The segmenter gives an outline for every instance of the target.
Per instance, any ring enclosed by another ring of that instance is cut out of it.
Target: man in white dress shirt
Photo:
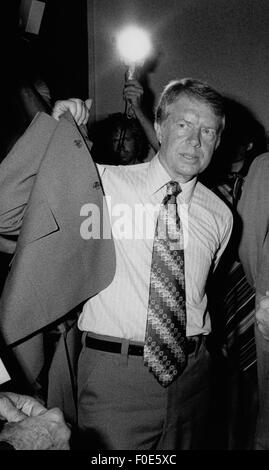
[[[160,145],[159,153],[149,162],[132,166],[98,166],[109,212],[116,251],[116,272],[112,284],[85,303],[78,324],[83,333],[83,346],[78,365],[78,403],[79,425],[84,434],[83,448],[108,449],[162,450],[197,449],[202,447],[208,407],[210,360],[204,341],[211,330],[210,318],[207,309],[206,283],[210,272],[217,264],[228,242],[232,228],[232,216],[228,208],[219,198],[197,181],[197,177],[209,164],[213,154],[218,145],[225,122],[223,97],[206,84],[190,78],[169,83],[162,93],[156,112],[155,129]],[[171,181],[179,183],[181,191],[177,198],[177,208],[184,236],[184,257],[185,261],[187,364],[173,382],[166,387],[162,386],[146,366],[143,359],[146,331],[150,284],[152,254],[155,226],[160,206],[166,194],[166,185]],[[56,103],[53,114],[56,119],[68,108],[74,116],[85,112],[83,102],[68,100]],[[94,236],[92,209],[85,207],[81,212],[87,216],[81,227],[81,236]]]

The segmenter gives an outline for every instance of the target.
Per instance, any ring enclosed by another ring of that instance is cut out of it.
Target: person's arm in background
[[[25,113],[28,121],[31,122],[37,113],[42,111],[50,114],[51,110],[51,106],[48,104],[50,103],[47,99],[45,100],[41,94],[35,86],[30,84],[24,84],[19,88],[19,93],[23,107]]]
[[[159,143],[155,131],[153,124],[143,111],[141,103],[141,99],[143,94],[143,88],[137,80],[127,80],[124,87],[123,94],[125,100],[130,103],[133,111],[136,117],[144,131],[147,138],[151,146],[156,153],[159,149]]]
[[[21,450],[68,450],[69,446],[70,430],[66,424],[62,412],[57,408],[48,410],[34,398],[24,395],[17,394],[9,392],[2,392],[0,395],[0,419],[5,421],[0,432],[0,450],[8,445],[10,449]]]

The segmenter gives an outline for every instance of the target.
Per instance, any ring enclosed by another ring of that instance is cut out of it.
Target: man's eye
[[[202,128],[202,133],[207,137],[212,139],[216,137],[216,130],[214,129],[208,128],[204,128],[203,130]]]
[[[184,122],[181,122],[178,124],[181,129],[188,127],[186,126],[188,125]]]

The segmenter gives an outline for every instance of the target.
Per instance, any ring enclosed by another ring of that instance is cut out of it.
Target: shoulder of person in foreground
[[[246,196],[248,189],[253,187],[255,184],[255,189],[260,190],[264,185],[264,184],[268,185],[269,171],[269,151],[256,157],[253,161],[245,178],[245,182],[243,188],[242,196]]]
[[[249,236],[249,233],[255,233],[258,226],[263,232],[267,230],[269,211],[269,193],[268,189],[269,171],[269,153],[267,152],[256,157],[250,167],[247,175],[244,181],[241,198],[239,199],[237,209],[240,216],[243,222],[243,230],[242,234],[244,239]]]

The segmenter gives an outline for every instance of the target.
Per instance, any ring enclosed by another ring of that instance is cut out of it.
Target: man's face
[[[162,165],[173,179],[183,183],[188,181],[203,171],[209,165],[214,151],[218,146],[220,138],[220,129],[222,122],[222,118],[216,116],[210,106],[202,101],[196,99],[192,99],[185,95],[181,95],[175,102],[167,107],[168,115],[166,119],[160,124],[156,123],[155,128],[160,144],[159,158]]]
[[[121,130],[120,128],[115,131],[112,139],[113,147],[114,152],[117,152],[117,156],[119,157],[121,164],[126,165],[133,163],[137,155],[136,149],[136,145],[134,137],[129,129],[126,130],[122,140],[120,150],[118,147],[120,142],[121,134]]]

